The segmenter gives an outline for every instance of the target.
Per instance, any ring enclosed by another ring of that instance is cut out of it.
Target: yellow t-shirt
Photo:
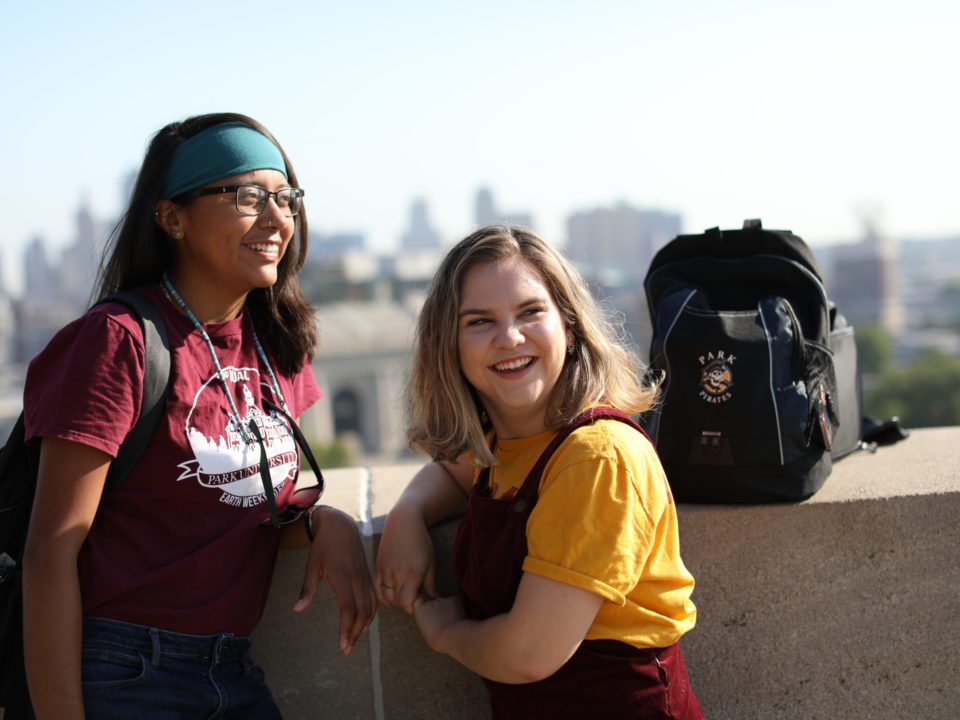
[[[547,464],[540,482],[538,501],[527,522],[528,553],[523,570],[598,594],[605,599],[585,639],[616,639],[641,648],[670,646],[695,625],[696,610],[690,598],[695,582],[680,558],[677,514],[662,467],[650,442],[640,432],[617,420],[601,420],[573,431]],[[499,464],[491,468],[490,487],[494,498],[512,497],[555,434],[550,430],[524,439],[497,439],[496,454]]]

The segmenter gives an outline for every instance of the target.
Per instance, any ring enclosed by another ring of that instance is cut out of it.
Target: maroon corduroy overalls
[[[571,658],[554,675],[529,684],[506,684],[484,679],[491,697],[494,720],[553,720],[595,718],[599,720],[653,719],[702,720],[703,714],[691,689],[682,652],[677,644],[664,648],[639,649],[616,640],[584,640]],[[573,430],[599,419],[615,419],[626,423],[643,432],[627,415],[611,408],[597,408],[580,416],[569,426],[559,432],[535,464],[515,497],[502,501],[491,497],[488,468],[483,471],[474,489],[456,539],[455,552],[456,573],[466,613],[471,619],[483,619],[511,611],[523,572],[522,565],[527,553],[526,522],[537,500],[541,475],[552,454]]]

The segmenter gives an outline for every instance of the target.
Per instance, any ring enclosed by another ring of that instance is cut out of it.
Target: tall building
[[[486,188],[480,188],[477,193],[475,205],[476,225],[483,226],[497,224],[497,213],[495,208],[492,194],[490,190]]]
[[[596,294],[613,310],[622,322],[624,331],[642,358],[646,358],[652,332],[643,287],[643,279],[655,252],[681,232],[681,215],[658,210],[642,210],[622,202],[614,206],[594,208],[573,213],[567,220],[568,243],[565,249],[566,256],[573,261]]]
[[[6,290],[4,281],[2,255],[0,255],[0,395],[2,395],[3,384],[2,379],[2,369],[15,359],[16,332],[15,311],[14,302]],[[0,411],[0,420],[2,420],[3,411]]]
[[[497,208],[491,191],[487,188],[480,188],[477,193],[475,207],[476,224],[480,226],[497,225],[514,225],[533,228],[533,220],[530,213],[522,212],[507,213]]]
[[[24,253],[24,296],[32,302],[54,302],[59,298],[58,286],[55,273],[48,260],[44,240],[39,236],[32,239]]]
[[[85,202],[79,209],[76,216],[76,232],[73,243],[64,250],[59,270],[61,299],[78,311],[86,307],[91,297],[95,280],[100,242],[100,234],[89,208]]]
[[[585,273],[599,276],[615,274],[629,280],[642,280],[655,252],[681,232],[681,215],[657,210],[642,210],[622,202],[612,207],[602,207],[576,212],[569,216],[567,223],[568,241],[565,251],[567,256],[581,267]]]
[[[943,294],[948,285],[960,282],[960,235],[952,237],[917,239],[903,239],[899,256],[900,286],[905,316],[905,325],[916,327],[923,325],[945,326],[950,323],[960,310],[944,301]]]
[[[893,337],[900,335],[904,325],[904,314],[900,291],[900,282],[898,264],[899,245],[896,241],[881,234],[874,222],[867,220],[863,238],[859,243],[834,247],[833,252],[833,267],[829,289],[830,297],[853,324],[868,324],[880,327]]]
[[[401,250],[409,252],[431,251],[438,250],[441,246],[440,234],[433,228],[430,222],[428,208],[425,200],[418,198],[412,203],[411,207],[409,228],[402,238],[401,243]]]
[[[17,346],[15,305],[11,298],[5,293],[0,293],[0,370],[16,360],[16,350]]]

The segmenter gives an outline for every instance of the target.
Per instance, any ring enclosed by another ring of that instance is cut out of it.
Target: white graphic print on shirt
[[[266,501],[260,470],[260,447],[258,443],[248,444],[225,410],[227,401],[217,375],[213,374],[199,389],[185,423],[186,437],[196,458],[180,464],[183,472],[177,481],[194,478],[203,486],[221,491],[220,501],[233,507],[253,507]],[[282,416],[274,412],[266,413],[257,406],[249,385],[260,386],[260,372],[255,368],[225,367],[222,371],[228,390],[237,398],[234,386],[239,385],[243,400],[237,407],[244,426],[253,420],[260,431],[267,451],[269,471],[275,494],[279,494],[288,480],[295,477],[298,465],[298,455],[292,432]],[[222,425],[222,429],[209,430],[212,425]]]

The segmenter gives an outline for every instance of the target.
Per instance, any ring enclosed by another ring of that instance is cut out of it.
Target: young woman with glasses
[[[426,642],[481,675],[490,691],[494,719],[637,718],[701,719],[703,715],[691,690],[678,639],[694,626],[693,579],[680,558],[676,512],[664,473],[650,442],[626,415],[651,408],[657,389],[639,385],[640,363],[621,346],[578,276],[557,251],[528,229],[491,227],[476,231],[451,250],[437,272],[420,315],[408,391],[408,439],[435,459],[415,476],[386,519],[375,574],[381,602],[411,611]],[[427,529],[432,524],[465,511],[454,549],[460,598],[436,598],[433,548]]]
[[[375,613],[376,601],[358,532],[351,517],[315,503],[319,492],[294,494],[299,462],[292,418],[299,417],[320,395],[309,365],[318,338],[313,315],[295,279],[307,251],[307,220],[293,167],[272,135],[254,120],[234,113],[192,117],[163,127],[151,141],[128,207],[104,257],[96,298],[101,302],[120,290],[138,289],[159,307],[169,339],[171,366],[164,416],[147,450],[120,489],[104,491],[109,464],[139,415],[144,371],[144,335],[134,314],[122,304],[102,302],[60,332],[29,366],[24,398],[27,439],[41,445],[39,480],[24,562],[25,657],[32,705],[38,718],[220,717],[277,718],[280,714],[249,654],[249,635],[262,614],[279,546],[312,544],[296,612],[309,606],[321,576],[331,584],[341,610],[339,645],[346,655]],[[287,524],[301,510],[308,522]]]

